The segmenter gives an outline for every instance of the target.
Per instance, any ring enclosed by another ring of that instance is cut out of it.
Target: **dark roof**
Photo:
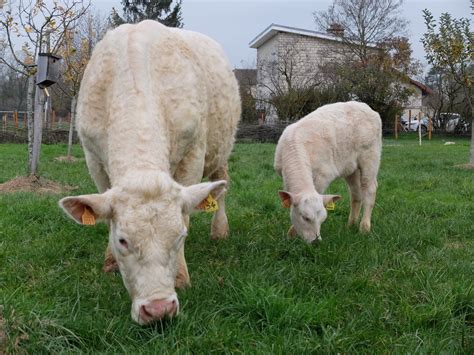
[[[252,86],[257,85],[257,70],[255,69],[234,69],[234,73],[239,83],[239,85],[248,85]]]
[[[428,87],[420,82],[419,82],[415,80],[410,78],[409,81],[411,84],[417,87],[421,90],[423,94],[429,95],[433,94],[433,90]]]

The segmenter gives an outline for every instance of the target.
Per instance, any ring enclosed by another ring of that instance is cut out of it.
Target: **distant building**
[[[289,82],[294,87],[307,85],[312,81],[316,82],[321,79],[321,66],[346,56],[350,49],[342,39],[343,29],[336,24],[332,25],[326,33],[275,24],[271,24],[251,41],[249,47],[257,49],[257,81],[256,96],[258,109],[266,111],[266,122],[272,122],[278,119],[276,111],[268,101],[272,96],[287,92]],[[418,81],[411,80],[407,85],[416,93],[410,99],[406,109],[417,113],[423,110],[422,98],[429,93],[429,89]],[[375,46],[372,46],[373,50],[377,50]]]
[[[405,107],[402,116],[407,118],[414,117],[419,117],[420,111],[424,117],[428,110],[424,100],[434,92],[431,89],[425,85],[415,80],[410,79],[408,84],[404,84],[408,87],[414,92],[410,97],[408,102]]]

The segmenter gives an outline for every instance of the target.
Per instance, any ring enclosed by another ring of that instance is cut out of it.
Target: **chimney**
[[[343,26],[337,23],[331,23],[327,31],[330,34],[338,37],[342,37],[344,34],[344,30]]]

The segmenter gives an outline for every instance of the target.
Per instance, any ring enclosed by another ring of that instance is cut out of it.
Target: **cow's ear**
[[[328,205],[337,201],[342,198],[340,195],[322,195],[323,198],[323,202],[324,206],[328,206]]]
[[[218,209],[217,200],[225,190],[227,183],[224,179],[219,181],[201,183],[182,188],[182,194],[184,201],[184,211],[188,214],[194,211],[200,210],[212,212]]]
[[[112,213],[111,205],[108,196],[105,194],[95,194],[75,196],[65,197],[59,201],[59,206],[65,211],[67,215],[79,224],[87,225],[91,225],[95,224],[97,219],[106,219],[111,217]]]

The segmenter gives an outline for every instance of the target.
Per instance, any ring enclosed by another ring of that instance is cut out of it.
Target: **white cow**
[[[141,325],[177,314],[179,306],[175,288],[189,285],[189,277],[184,256],[184,244],[191,211],[205,207],[201,202],[210,195],[216,199],[220,208],[213,216],[211,234],[212,238],[226,238],[228,229],[224,200],[227,177],[227,163],[234,141],[234,136],[240,116],[240,101],[237,82],[221,48],[216,42],[199,33],[166,27],[154,21],[144,21],[135,25],[126,24],[110,31],[96,47],[84,75],[79,96],[77,127],[90,173],[100,193],[63,198],[59,205],[78,223],[93,224],[96,218],[106,220],[109,225],[109,247],[118,264],[125,285],[132,299],[132,318]],[[203,177],[208,177],[210,182],[200,183]]]
[[[364,232],[370,231],[372,210],[375,203],[377,181],[381,152],[381,120],[379,114],[365,104],[356,102],[348,102],[327,105],[319,108],[297,122],[287,127],[280,138],[276,149],[274,166],[276,171],[283,179],[286,191],[278,191],[284,207],[291,207],[292,226],[288,232],[289,236],[300,235],[307,241],[321,240],[320,227],[327,217],[326,205],[339,199],[340,195],[324,195],[323,193],[334,179],[344,177],[351,192],[351,209],[348,224],[352,225],[357,221],[362,204],[364,208],[364,214],[360,224],[360,230]]]

